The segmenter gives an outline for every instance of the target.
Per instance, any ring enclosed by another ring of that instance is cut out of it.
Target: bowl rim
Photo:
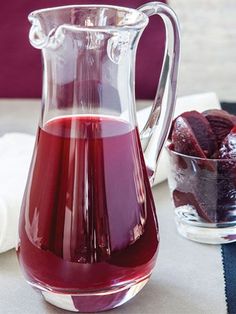
[[[170,154],[177,155],[175,156],[180,156],[186,159],[197,160],[201,161],[216,162],[232,162],[232,161],[236,162],[236,157],[234,158],[228,158],[230,159],[225,158],[219,159],[221,158],[204,158],[191,155],[188,155],[181,153],[175,151],[169,147],[172,144],[170,143],[172,142],[168,141],[165,146],[166,151]]]

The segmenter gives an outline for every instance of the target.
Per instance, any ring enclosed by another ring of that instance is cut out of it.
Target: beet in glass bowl
[[[167,149],[170,162],[168,182],[175,210],[175,219],[178,232],[183,236],[191,240],[204,243],[216,244],[227,243],[236,241],[236,159],[212,159],[195,157],[186,155],[173,151],[170,145]]]

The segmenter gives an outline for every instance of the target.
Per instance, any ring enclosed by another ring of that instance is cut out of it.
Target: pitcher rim
[[[73,8],[105,8],[112,9],[129,12],[137,13],[139,14],[141,18],[137,21],[134,23],[129,23],[122,25],[116,26],[112,25],[98,26],[79,26],[79,25],[76,27],[83,29],[91,29],[89,30],[96,29],[102,30],[109,29],[131,29],[129,28],[137,29],[141,29],[145,27],[148,23],[149,19],[147,15],[137,9],[122,6],[112,5],[107,5],[103,4],[99,5],[93,4],[83,4],[79,5],[75,4],[77,5],[70,5],[58,6],[40,9],[35,10],[29,13],[28,18],[31,23],[33,19],[37,18],[37,15],[42,13],[59,10]],[[76,25],[71,24],[75,27]]]

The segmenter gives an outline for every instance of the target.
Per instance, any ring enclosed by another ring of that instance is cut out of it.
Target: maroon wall
[[[31,11],[42,8],[70,4],[111,4],[131,7],[136,8],[144,3],[149,1],[141,0],[117,1],[107,0],[79,1],[63,0],[39,0],[35,1],[29,0],[22,0],[20,1],[12,0],[1,1],[0,15],[1,13],[0,42],[0,97],[23,98],[41,97],[41,87],[42,73],[40,51],[30,46],[28,39],[28,34],[30,26],[27,16]],[[164,40],[165,36],[164,27],[159,17],[153,17],[149,25],[146,29],[141,39],[139,47],[136,65],[136,92],[137,98],[154,98],[156,87],[160,72],[164,46]]]

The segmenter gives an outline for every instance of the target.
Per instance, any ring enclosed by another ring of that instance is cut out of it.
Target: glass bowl
[[[227,243],[236,241],[236,159],[205,159],[178,153],[172,150],[169,145],[167,148],[170,164],[168,176],[168,181],[175,212],[175,219],[178,232],[183,236],[191,240],[204,243],[215,244]]]

